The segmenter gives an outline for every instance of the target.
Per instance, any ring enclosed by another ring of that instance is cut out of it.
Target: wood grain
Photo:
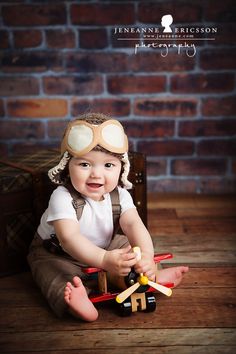
[[[149,199],[149,226],[157,252],[173,252],[174,258],[162,263],[163,267],[179,264],[189,264],[190,270],[179,287],[173,290],[173,295],[169,298],[157,293],[157,310],[152,313],[137,312],[126,318],[118,317],[114,301],[98,304],[99,318],[95,323],[85,323],[68,316],[62,319],[56,318],[35,285],[29,272],[22,273],[0,279],[0,353],[11,353],[71,354],[75,353],[102,354],[117,353],[154,354],[205,354],[232,354],[236,352],[236,236],[235,199],[231,196],[161,196],[157,197],[152,195]]]

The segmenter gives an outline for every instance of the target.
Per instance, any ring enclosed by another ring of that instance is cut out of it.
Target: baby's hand
[[[134,267],[135,271],[138,273],[142,273],[150,279],[150,280],[155,281],[156,275],[156,266],[153,258],[154,257],[149,254],[145,253],[142,253],[142,258],[137,263]]]
[[[131,247],[129,245],[128,247],[121,249],[117,249],[110,251],[106,251],[105,255],[104,255],[102,267],[104,269],[112,274],[118,275],[120,276],[124,276],[128,275],[131,270],[131,269],[135,264],[137,261],[135,253],[131,252],[130,251]]]

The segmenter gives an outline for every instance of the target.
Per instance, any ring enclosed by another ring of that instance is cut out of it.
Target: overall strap
[[[68,183],[66,186],[66,187],[70,193],[72,198],[72,204],[76,212],[77,218],[79,220],[81,218],[84,206],[85,206],[85,201],[83,197],[80,194],[72,185]]]
[[[82,214],[85,203],[85,201],[80,194],[74,188],[70,183],[68,183],[64,186],[67,188],[71,195],[72,199],[72,204],[75,210],[77,215],[77,219],[79,220]],[[68,255],[63,249],[61,246],[56,234],[51,234],[49,239],[44,240],[43,243],[44,248],[48,250],[51,253],[59,255],[63,255],[67,254],[68,257]]]
[[[117,232],[119,228],[119,220],[121,212],[121,209],[119,195],[118,188],[116,187],[111,193],[110,191],[110,195],[112,206],[113,224],[113,234],[112,238],[114,237]]]

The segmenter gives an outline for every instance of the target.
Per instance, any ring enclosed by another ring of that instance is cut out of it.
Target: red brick
[[[93,52],[95,53],[88,53],[84,54],[78,53],[71,53],[66,56],[66,65],[67,71],[72,72],[82,73],[97,72],[101,72],[105,73],[110,72],[118,72],[127,70],[127,60],[128,56],[124,53],[117,53],[111,52],[103,53],[99,53]]]
[[[190,137],[199,136],[231,136],[236,134],[236,120],[234,119],[222,119],[220,120],[209,120],[187,121],[179,122],[179,135],[182,136],[192,136]]]
[[[8,153],[8,145],[7,143],[3,144],[5,143],[0,143],[0,151],[1,157],[6,158],[7,158],[9,154]]]
[[[130,114],[130,103],[128,99],[122,98],[113,98],[109,99],[109,98],[105,99],[101,98],[102,99],[90,99],[92,100],[84,99],[74,99],[72,102],[72,114],[73,116],[77,116],[89,111],[96,112],[98,112],[113,116],[126,116]]]
[[[17,77],[13,76],[11,77],[7,76],[9,77],[1,77],[0,91],[0,95],[3,96],[15,96],[34,95],[39,94],[39,86],[38,79],[31,77]]]
[[[161,2],[156,3],[152,1],[145,1],[145,3],[141,2],[139,3],[138,12],[138,19],[140,22],[160,25],[162,16],[171,13],[174,19],[173,24],[178,23],[200,22],[202,19],[202,9],[197,3],[196,5],[192,3],[190,7],[188,3],[183,3],[179,4],[178,2],[172,0],[167,2],[159,3]]]
[[[37,30],[21,30],[19,31],[15,31],[13,32],[14,38],[14,43],[16,48],[21,48],[36,47],[41,45],[42,41],[42,35],[41,31]]]
[[[4,53],[2,57],[2,71],[16,73],[14,72],[24,73],[28,72],[30,73],[39,72],[43,72],[49,70],[59,71],[62,70],[63,66],[62,58],[62,54],[54,52],[50,52],[32,51],[28,52],[16,51],[17,52]]]
[[[37,139],[42,139],[44,136],[44,127],[43,123],[35,121],[29,121],[23,120],[25,121],[11,120],[1,120],[0,123],[0,139],[8,140],[11,139],[24,139],[28,140]]]
[[[0,116],[4,116],[4,111],[3,100],[0,99]]]
[[[234,96],[230,96],[228,97],[217,97],[207,98],[203,99],[202,106],[202,114],[205,116],[235,116],[236,108],[236,97]]]
[[[4,6],[2,8],[2,15],[4,24],[12,26],[36,26],[34,25],[40,26],[55,25],[66,24],[67,19],[66,18],[66,7],[62,4],[44,4],[38,5],[18,4],[20,5]]]
[[[108,45],[107,31],[104,29],[91,29],[83,30],[82,28],[79,32],[79,38],[80,48],[89,49],[102,49],[107,47]]]
[[[233,160],[232,162],[232,166],[231,167],[232,173],[236,175],[236,160]]]
[[[202,69],[209,70],[235,69],[236,67],[236,49],[234,48],[230,48],[216,49],[210,48],[212,49],[207,49],[202,51],[200,54],[200,66]]]
[[[123,122],[123,124],[127,133],[128,137],[132,138],[151,137],[170,137],[174,135],[175,123],[174,121],[164,120],[166,121],[161,121],[157,120],[153,121],[141,121],[137,120],[135,121],[131,121]]]
[[[227,166],[226,161],[225,159],[201,159],[197,158],[199,159],[192,159],[176,160],[172,162],[171,171],[172,174],[175,175],[196,176],[199,175],[207,175],[211,176],[216,175],[224,175],[226,171]]]
[[[46,30],[46,42],[48,47],[51,48],[63,49],[64,48],[73,48],[76,46],[75,35],[74,31],[70,29],[66,29],[62,30],[63,29],[58,29],[56,30]]]
[[[102,93],[103,89],[103,81],[101,76],[95,75],[84,75],[82,76],[76,76],[46,77],[43,78],[44,92],[50,95],[56,94],[69,95],[78,95],[95,94]]]
[[[68,113],[67,101],[63,99],[19,99],[17,100],[9,100],[7,105],[8,113],[10,117],[28,118],[36,118],[57,117],[65,117]]]
[[[68,123],[68,121],[64,120],[54,120],[48,122],[48,135],[50,138],[57,139],[58,143],[58,146],[60,146],[60,142],[62,138],[64,132]]]
[[[157,160],[148,160],[147,163],[147,175],[150,177],[154,176],[165,175],[167,172],[167,163],[166,159],[161,159]]]
[[[236,140],[234,139],[229,139],[225,140],[221,139],[215,140],[204,140],[200,141],[197,145],[197,154],[201,156],[212,156],[210,155],[217,156],[236,156]]]
[[[191,141],[174,140],[168,141],[146,141],[142,140],[137,143],[138,151],[150,156],[165,156],[192,155],[192,154],[194,150],[194,143]]]
[[[0,49],[5,49],[9,48],[9,41],[8,32],[4,30],[0,30]]]
[[[196,115],[196,109],[197,101],[193,99],[174,99],[176,98],[169,99],[143,98],[139,98],[134,100],[134,111],[136,115],[149,116],[153,116],[162,117],[160,116],[175,117],[192,116]]]
[[[208,46],[216,46],[229,45],[231,46],[236,44],[236,35],[235,37],[236,29],[236,23],[217,23],[217,34],[214,35],[215,40],[213,41],[208,41]]]
[[[138,42],[140,39],[140,35],[136,33],[115,33],[116,29],[117,28],[113,28],[110,32],[111,43],[112,47],[117,48],[130,48],[134,49],[134,42],[130,40],[128,40],[132,38],[137,40]]]
[[[141,93],[152,93],[161,92],[165,91],[166,82],[166,78],[163,76],[156,76],[134,75],[136,76],[130,75],[121,75],[119,76],[112,76],[108,77],[108,91],[113,94],[118,94]]]
[[[235,16],[236,10],[235,1],[233,0],[226,0],[222,1],[215,1],[213,7],[210,1],[206,2],[205,19],[210,22],[212,21],[216,23],[219,22],[235,22],[236,17]]]
[[[236,189],[236,182],[235,178],[231,177],[225,177],[221,178],[216,178],[216,177],[213,179],[209,178],[205,179],[202,178],[199,183],[199,191],[200,193],[209,194],[228,194],[235,193]]]
[[[88,26],[97,25],[118,25],[122,24],[126,25],[134,23],[135,18],[134,13],[134,4],[103,4],[98,3],[94,4],[71,4],[71,20],[73,24],[82,25],[90,25]]]
[[[161,72],[166,71],[170,72],[175,71],[179,71],[192,70],[195,65],[195,58],[190,58],[185,55],[179,55],[175,52],[169,53],[167,57],[162,57],[159,50],[155,48],[155,52],[147,52],[137,53],[136,55],[130,56],[129,66],[131,71],[138,72]]]
[[[59,148],[60,144],[57,142],[51,142],[43,143],[37,142],[34,140],[30,141],[25,141],[23,144],[22,142],[16,143],[11,144],[11,154],[30,154],[37,153],[41,150],[50,149],[55,149]]]
[[[218,73],[216,74],[186,74],[174,75],[171,79],[171,91],[175,93],[211,93],[232,91],[234,88],[234,75],[229,73]]]
[[[168,193],[172,192],[173,193],[179,192],[177,193],[196,193],[197,188],[197,184],[196,180],[192,179],[187,179],[169,178],[163,177],[165,178],[153,179],[148,180],[148,192],[153,192]]]

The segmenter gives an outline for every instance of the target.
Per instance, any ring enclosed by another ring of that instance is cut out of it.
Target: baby
[[[101,114],[92,113],[83,116],[69,123],[64,135],[61,146],[62,157],[58,165],[48,171],[51,181],[59,185],[52,193],[47,210],[43,214],[39,227],[30,248],[28,259],[32,272],[33,277],[53,310],[58,316],[62,316],[67,311],[76,317],[86,321],[95,321],[99,314],[88,296],[91,290],[88,277],[82,270],[84,265],[105,269],[111,282],[118,283],[118,280],[128,275],[133,267],[137,273],[143,273],[151,280],[156,281],[156,266],[153,259],[154,253],[152,240],[149,233],[138,214],[130,194],[127,190],[133,186],[128,180],[130,166],[128,156],[128,139],[121,124],[116,120]],[[183,274],[188,271],[188,267],[181,266],[160,270],[158,274],[158,282],[172,282],[176,286],[181,282]],[[116,189],[121,210],[119,220],[119,225],[123,234],[114,234],[111,194]],[[60,252],[52,253],[47,246],[52,234],[61,246]],[[74,198],[76,194],[84,200],[82,215],[78,217]],[[141,248],[142,257],[139,261],[132,249],[135,245]]]

